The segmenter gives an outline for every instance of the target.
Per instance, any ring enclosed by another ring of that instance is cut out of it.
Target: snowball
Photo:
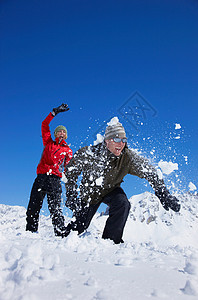
[[[176,131],[177,129],[181,129],[181,125],[177,123],[176,122],[175,127]]]
[[[159,161],[158,165],[164,174],[168,175],[172,173],[174,170],[178,170],[178,164],[176,163],[168,162],[160,160],[160,163]]]
[[[96,145],[103,142],[104,138],[101,134],[97,134],[97,138],[95,142],[94,140],[94,145]]]
[[[195,191],[197,189],[195,185],[191,182],[190,182],[188,186],[190,191]]]
[[[100,177],[96,179],[96,184],[97,186],[101,186],[103,181],[103,176]]]

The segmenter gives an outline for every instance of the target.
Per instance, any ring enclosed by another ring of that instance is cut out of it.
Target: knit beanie
[[[105,133],[105,140],[108,140],[115,137],[126,138],[126,135],[125,130],[121,123],[120,123],[116,117],[114,118],[113,118],[106,128]]]
[[[66,133],[66,140],[67,138],[67,130],[65,126],[61,125],[60,125],[56,127],[54,131],[55,138],[56,136],[58,131],[64,130]]]

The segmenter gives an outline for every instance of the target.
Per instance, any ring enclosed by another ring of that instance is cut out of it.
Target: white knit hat
[[[126,138],[126,135],[125,130],[121,123],[120,123],[116,117],[114,118],[113,118],[106,128],[105,133],[105,138],[104,136],[105,140],[106,140],[116,137],[122,138]]]

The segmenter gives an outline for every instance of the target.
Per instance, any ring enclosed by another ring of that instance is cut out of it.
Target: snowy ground
[[[188,194],[179,197],[182,204],[182,210],[177,214],[163,210],[156,197],[149,193],[133,196],[130,200],[132,205],[130,216],[125,229],[124,236],[125,244],[115,245],[109,240],[102,240],[101,236],[107,216],[97,214],[87,232],[79,236],[74,232],[64,239],[58,238],[54,236],[50,218],[41,215],[39,233],[35,234],[25,231],[25,207],[0,205],[0,300],[51,300],[84,299],[88,300],[95,299],[131,299],[137,300],[156,299],[198,299],[198,240],[197,235],[198,213],[198,197]],[[66,217],[66,224],[71,219]]]

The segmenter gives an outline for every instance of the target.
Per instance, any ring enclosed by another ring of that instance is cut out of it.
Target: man
[[[63,112],[69,110],[68,106],[67,104],[63,104],[58,107],[53,109],[43,122],[41,128],[42,132],[42,136],[44,148],[40,162],[37,167],[37,176],[34,182],[31,192],[29,203],[26,214],[27,218],[26,231],[37,232],[38,229],[39,215],[43,202],[45,195],[47,194],[48,207],[50,212],[54,229],[55,235],[64,237],[65,232],[66,228],[64,224],[64,219],[61,208],[61,195],[62,191],[61,184],[61,180],[63,168],[67,165],[72,157],[72,151],[69,147],[65,141],[67,138],[67,131],[64,126],[60,125],[55,129],[54,133],[55,137],[55,141],[53,141],[50,131],[49,125],[52,120],[58,113]]]
[[[103,202],[109,206],[109,215],[102,236],[105,239],[111,239],[117,244],[123,242],[122,237],[124,228],[130,209],[130,204],[125,193],[120,186],[125,175],[129,174],[144,178],[150,183],[163,206],[167,210],[171,209],[177,212],[180,210],[180,205],[175,197],[172,196],[166,188],[163,180],[158,177],[157,172],[154,167],[150,165],[146,159],[140,156],[135,152],[127,147],[127,140],[125,131],[121,123],[119,123],[117,118],[113,118],[106,128],[104,142],[94,146],[85,147],[77,151],[74,155],[67,167],[67,181],[66,185],[67,193],[67,197],[66,206],[73,210],[76,218],[75,222],[71,222],[67,227],[67,235],[72,230],[77,230],[80,235],[89,225],[100,204]],[[82,174],[82,178],[79,189],[80,193],[79,198],[77,191],[77,181],[80,174]]]

